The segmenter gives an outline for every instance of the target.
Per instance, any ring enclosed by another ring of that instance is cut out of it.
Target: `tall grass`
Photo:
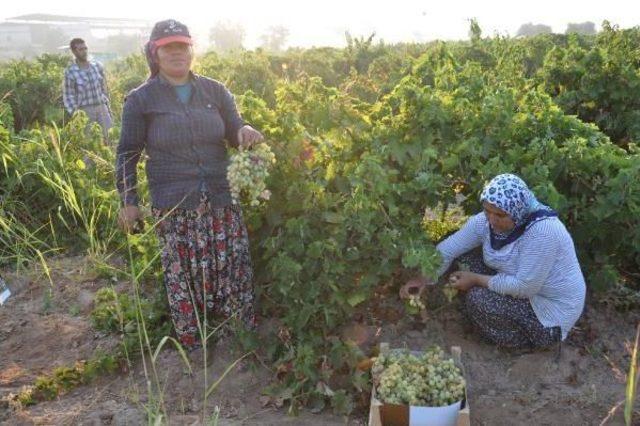
[[[632,426],[633,424],[634,405],[637,394],[638,383],[640,378],[638,367],[638,351],[640,344],[640,322],[637,327],[633,348],[631,348],[631,357],[628,374],[626,379],[625,398],[614,405],[609,411],[606,417],[601,421],[600,426],[606,425],[614,416],[619,409],[624,405],[624,418],[626,426]]]
[[[4,248],[0,254],[0,264],[13,264],[16,270],[20,271],[26,265],[37,263],[41,265],[49,284],[49,288],[45,295],[50,295],[53,286],[53,282],[48,264],[46,258],[49,254],[57,252],[57,249],[51,247],[45,242],[40,239],[10,213],[5,213],[4,209],[0,205],[0,247]]]
[[[90,149],[96,148],[95,137],[93,145],[85,149],[71,146],[75,141],[62,141],[59,129],[53,126],[49,134],[49,138],[42,138],[39,147],[49,156],[36,162],[35,172],[40,180],[56,195],[70,214],[70,219],[61,214],[57,215],[68,231],[72,231],[79,224],[88,243],[88,252],[90,256],[97,257],[106,254],[109,246],[117,237],[116,229],[117,203],[113,196],[114,191],[112,181],[100,182],[100,177],[114,175],[113,156],[108,150],[102,150],[102,157]],[[78,152],[82,154],[82,159],[77,157]]]
[[[638,324],[631,358],[629,370],[627,377],[627,383],[625,395],[625,403],[624,416],[626,425],[628,426],[632,425],[633,417],[633,411],[634,403],[637,393],[638,381],[639,377],[638,370],[638,351],[640,336],[640,324]]]
[[[109,245],[114,244],[118,236],[115,227],[118,203],[113,182],[113,152],[101,143],[101,131],[95,126],[87,128],[87,117],[83,114],[77,114],[62,130],[53,125],[23,132],[19,135],[11,135],[5,131],[0,133],[0,154],[4,168],[3,195],[9,202],[4,211],[11,211],[30,232],[49,244],[62,245],[80,250],[86,247],[90,255],[98,257],[107,252]]]

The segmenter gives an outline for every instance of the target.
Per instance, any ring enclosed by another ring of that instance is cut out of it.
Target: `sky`
[[[35,13],[98,17],[139,19],[153,21],[171,18],[177,19],[189,26],[197,41],[206,45],[209,29],[219,21],[242,24],[246,31],[245,46],[251,48],[259,44],[261,35],[271,26],[283,26],[289,29],[288,46],[344,45],[346,30],[355,36],[368,36],[375,31],[377,38],[389,42],[406,41],[451,40],[467,38],[470,17],[477,19],[485,35],[514,35],[521,24],[529,22],[551,26],[555,32],[564,32],[568,22],[593,21],[599,29],[604,19],[623,28],[640,25],[640,2],[631,0],[588,1],[564,0],[511,1],[479,0],[441,0],[434,2],[411,0],[374,1],[350,0],[324,0],[316,2],[284,0],[225,0],[186,0],[182,1],[156,0],[150,2],[127,0],[90,1],[84,0],[28,0],[14,1],[4,0],[0,12],[0,21],[20,15]]]

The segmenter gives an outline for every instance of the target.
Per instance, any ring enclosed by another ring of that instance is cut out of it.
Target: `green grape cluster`
[[[374,363],[372,371],[378,397],[383,403],[421,406],[438,407],[452,404],[464,398],[465,381],[460,370],[448,356],[438,347],[433,347],[419,355],[415,355],[407,351],[393,351],[387,354],[381,354]]]
[[[414,310],[419,311],[425,310],[426,307],[424,303],[419,295],[410,295],[407,301],[408,306]]]
[[[275,156],[268,144],[262,143],[255,146],[250,150],[241,150],[231,156],[230,163],[227,172],[227,176],[230,186],[231,195],[235,203],[247,204],[251,206],[258,206],[262,200],[268,200],[272,194],[266,187],[266,179],[269,175],[269,170],[276,161]]]
[[[427,208],[424,214],[422,224],[428,238],[434,242],[439,241],[445,237],[448,234],[461,228],[466,219],[463,209],[459,207],[446,206],[444,209],[442,203],[437,203],[439,204],[433,208]]]
[[[451,303],[458,293],[458,290],[450,284],[445,284],[443,287],[443,292],[448,302]]]

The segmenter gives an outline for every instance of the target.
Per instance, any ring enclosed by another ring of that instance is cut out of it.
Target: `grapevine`
[[[227,175],[230,186],[231,193],[234,203],[245,203],[254,207],[260,205],[261,200],[269,200],[271,193],[266,187],[266,179],[269,175],[269,171],[271,167],[276,161],[275,156],[268,145],[263,143],[256,146],[251,150],[241,150],[231,156],[230,164],[228,168]]]

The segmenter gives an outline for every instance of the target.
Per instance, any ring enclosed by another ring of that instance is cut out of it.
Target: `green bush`
[[[581,43],[582,37],[575,35],[570,36],[568,47],[556,47],[549,52],[540,71],[543,87],[568,114],[574,114],[584,121],[594,123],[618,145],[627,147],[629,143],[640,140],[640,58],[637,53],[637,47],[640,42],[640,27],[622,30],[605,23],[602,31],[596,36],[594,44],[586,46]]]
[[[64,115],[62,100],[62,87],[64,68],[64,63],[69,62],[66,57],[52,55],[44,55],[32,61],[28,60],[14,60],[0,66],[0,98],[10,104],[14,121],[11,126],[17,132],[28,128],[36,123],[49,123],[53,121],[60,124]]]

